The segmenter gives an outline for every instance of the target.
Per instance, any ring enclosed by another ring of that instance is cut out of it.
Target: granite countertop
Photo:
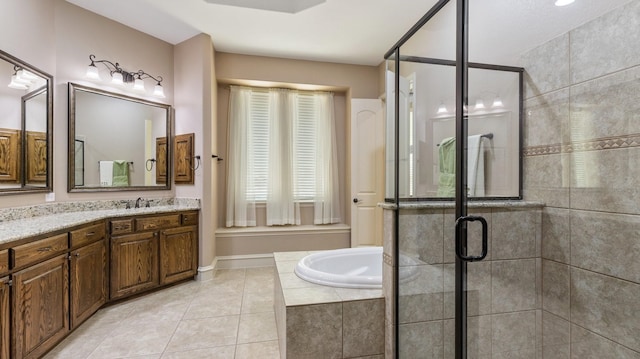
[[[103,219],[140,215],[163,213],[179,211],[194,210],[200,209],[200,204],[199,200],[191,200],[148,207],[127,209],[123,208],[111,208],[91,210],[86,210],[85,206],[79,204],[76,211],[68,210],[62,213],[56,213],[55,209],[52,214],[36,215],[25,218],[19,218],[6,221],[0,221],[0,244],[2,244],[38,235],[65,229]],[[70,204],[65,204],[68,208]]]

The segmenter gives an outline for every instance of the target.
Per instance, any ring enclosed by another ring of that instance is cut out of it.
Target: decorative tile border
[[[578,141],[566,144],[557,143],[548,145],[527,147],[523,149],[523,155],[526,157],[555,154],[566,153],[590,151],[606,150],[610,149],[627,148],[640,147],[640,134],[629,134],[629,135],[606,137],[583,141]]]
[[[393,266],[393,260],[392,256],[386,253],[383,253],[383,262],[388,265],[391,266]]]

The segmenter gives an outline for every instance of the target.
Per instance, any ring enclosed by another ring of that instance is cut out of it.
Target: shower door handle
[[[482,253],[478,256],[469,256],[463,253],[462,243],[462,236],[456,235],[456,243],[455,248],[457,257],[463,261],[469,262],[480,261],[486,257],[488,253],[488,227],[486,219],[480,216],[464,216],[458,218],[455,223],[456,234],[460,232],[460,227],[466,222],[472,222],[479,221],[482,226]]]

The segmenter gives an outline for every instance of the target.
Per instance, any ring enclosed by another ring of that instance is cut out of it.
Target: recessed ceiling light
[[[555,6],[565,6],[570,4],[574,2],[576,0],[556,0],[555,2]]]

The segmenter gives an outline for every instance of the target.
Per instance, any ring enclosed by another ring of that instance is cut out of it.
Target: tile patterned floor
[[[151,359],[252,359],[257,358],[264,359],[279,358],[278,340],[273,305],[274,267],[248,269],[218,270],[213,280],[205,282],[192,281],[102,309],[84,323],[61,343],[46,355],[44,359],[65,358],[109,359],[122,358]]]

